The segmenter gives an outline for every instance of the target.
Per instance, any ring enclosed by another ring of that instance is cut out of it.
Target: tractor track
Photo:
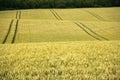
[[[93,12],[91,12],[87,10],[82,10],[90,14],[98,19],[102,21],[106,21],[104,18],[98,15]]]
[[[73,22],[84,31],[89,35],[94,38],[101,41],[102,40],[109,40],[100,35],[96,33],[86,26],[84,24],[80,23],[80,24],[76,22]]]
[[[18,10],[16,13],[16,20],[18,17]]]
[[[12,45],[15,41],[18,29],[19,20],[19,18],[16,22],[14,35],[13,34],[12,43],[11,41]]]
[[[14,20],[12,19],[10,23],[8,31],[2,43],[5,44],[10,33]]]
[[[59,20],[59,19],[51,9],[50,8],[50,12],[54,15],[57,20]]]
[[[100,40],[100,39],[90,34],[87,30],[82,27],[77,23],[74,23],[79,27],[89,35],[98,40]]]
[[[109,40],[108,39],[96,33],[88,27],[82,23],[79,23],[83,26],[96,35],[105,40]]]
[[[58,16],[60,20],[63,20],[55,10],[53,8],[53,12]]]
[[[21,11],[17,11],[16,16],[17,21],[16,22],[14,34],[11,42],[13,44],[15,41],[18,29],[19,20],[21,19]]]
[[[51,13],[55,16],[57,20],[63,20],[58,14],[57,12],[56,12],[52,9],[50,9]]]
[[[21,19],[21,11],[19,11],[19,19]]]
[[[16,19],[21,19],[21,11],[17,11],[16,14]]]

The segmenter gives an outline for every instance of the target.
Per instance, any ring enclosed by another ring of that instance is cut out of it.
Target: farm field
[[[4,42],[4,39],[9,28],[10,19],[7,19],[0,21],[0,26],[1,24],[0,31],[0,43]]]
[[[113,80],[119,80],[120,78],[119,73],[120,75],[120,42],[118,41],[101,41],[103,42],[95,41],[89,41],[87,42],[83,41],[77,42],[73,41],[75,42],[50,42],[36,43],[32,44],[34,43],[26,44],[27,43],[22,44],[18,44],[10,45],[11,44],[0,45],[0,52],[2,52],[0,55],[0,79],[3,80],[9,80],[7,79],[14,80],[40,80],[87,80],[104,80],[108,79]]]
[[[64,9],[36,9],[20,10],[16,10],[0,11],[0,80],[119,80],[120,78],[120,21],[120,7],[113,7],[109,8],[86,8]]]
[[[86,9],[84,10],[92,15],[96,16],[99,20],[110,21],[120,21],[120,18],[118,16],[120,15],[119,12],[120,12],[119,8],[103,8],[101,9],[98,8],[94,9]],[[114,14],[113,15],[113,13],[114,13]]]
[[[120,33],[119,35],[120,31],[120,27],[119,29],[120,22],[107,22],[101,21],[103,22],[97,22],[93,21],[95,22],[78,22],[80,25],[80,23],[87,28],[93,31],[94,32],[95,32],[101,36],[107,39],[108,40],[120,40]]]

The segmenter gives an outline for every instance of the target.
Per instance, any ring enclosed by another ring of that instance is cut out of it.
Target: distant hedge
[[[89,7],[107,7],[116,6],[120,6],[120,0],[0,0],[0,9],[27,9],[31,8],[29,9],[34,8],[74,8]]]

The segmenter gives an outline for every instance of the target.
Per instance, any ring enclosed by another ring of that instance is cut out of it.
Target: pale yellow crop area
[[[40,21],[42,20],[38,21],[34,20],[35,21],[31,20],[32,21],[26,20],[22,20],[18,23],[20,23],[19,26],[16,39],[15,43],[27,43],[31,42],[29,43],[36,42],[56,42],[60,41],[58,42],[63,41],[61,42],[68,41],[79,41],[83,40],[81,41],[95,40],[94,38],[86,34],[82,29],[77,26],[72,22],[64,21]]]
[[[23,10],[21,16],[22,14],[22,19],[41,19],[45,20],[43,19],[48,20],[56,20],[56,19],[52,13],[51,13],[49,9],[33,9],[35,10],[32,9],[30,10]]]
[[[10,19],[3,19],[1,20],[0,18],[0,43],[2,43],[5,37],[9,27],[10,21]]]
[[[120,78],[119,73],[120,75],[120,62],[119,64],[120,58],[120,42],[118,41],[101,41],[103,42],[95,41],[89,41],[87,42],[82,41],[78,42],[50,42],[29,44],[23,43],[25,44],[15,44],[11,45],[7,44],[3,45],[1,43],[0,48],[0,58],[0,79],[3,80],[29,80],[104,80],[108,79],[113,80],[119,80]]]
[[[112,7],[110,8],[86,8],[64,9],[39,9],[17,10],[0,11],[0,80],[120,80],[120,23],[120,7]]]
[[[109,40],[120,40],[120,22],[114,22],[116,21],[112,22],[107,22],[101,21],[103,22],[79,22],[77,23],[82,23],[83,24],[87,27],[91,29],[93,31],[106,38]],[[103,26],[104,26],[104,27],[103,28]]]
[[[119,8],[115,7],[114,7],[112,8],[101,8],[89,9],[85,9],[86,11],[87,12],[94,16],[98,17],[98,19],[108,21],[118,21],[119,23],[120,19],[119,17],[120,15],[120,8],[118,7]]]
[[[16,12],[18,12],[14,10],[12,11],[8,10],[10,11],[0,11],[0,19],[9,19],[14,18],[15,20],[16,16]]]

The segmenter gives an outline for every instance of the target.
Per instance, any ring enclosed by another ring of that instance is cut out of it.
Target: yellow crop
[[[38,9],[22,10],[18,10],[0,11],[0,80],[119,80],[120,78],[120,21],[120,7],[116,7],[112,8],[95,8],[61,9]]]

